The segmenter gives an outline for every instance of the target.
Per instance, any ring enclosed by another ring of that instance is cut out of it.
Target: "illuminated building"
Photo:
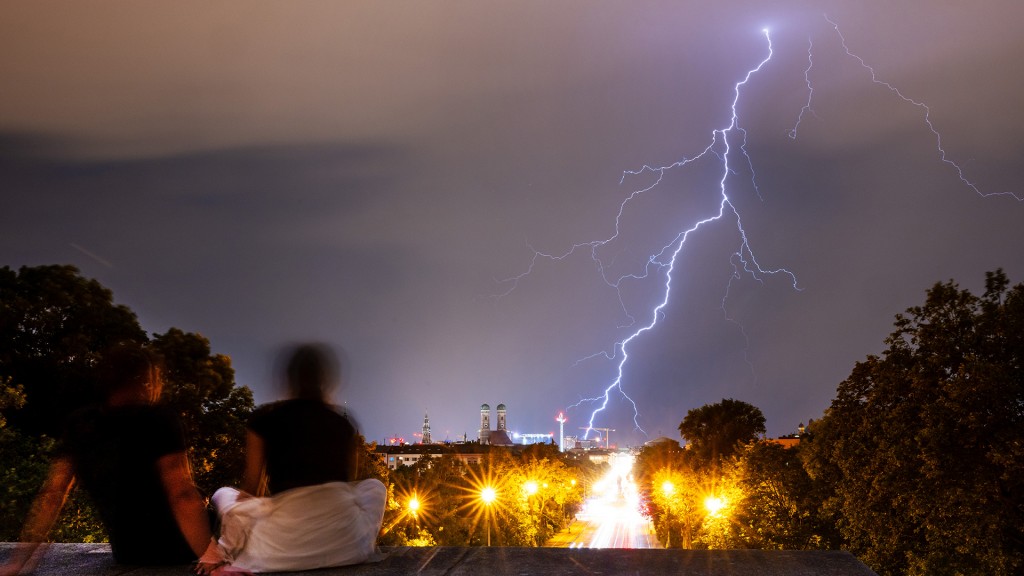
[[[429,419],[428,415],[425,412],[423,425],[422,430],[422,435],[421,442],[424,444],[431,444],[431,437]]]
[[[481,444],[489,444],[490,428],[490,406],[486,403],[481,405],[480,414],[480,427],[478,433],[478,439]]]
[[[497,406],[497,430],[490,430],[490,408],[488,404],[481,405],[480,427],[478,437],[480,444],[500,446],[512,446],[514,443],[509,435],[507,430],[506,407],[503,403]]]

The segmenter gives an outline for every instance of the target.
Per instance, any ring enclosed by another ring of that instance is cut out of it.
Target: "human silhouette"
[[[246,463],[241,490],[222,488],[212,497],[221,519],[220,543],[233,560],[233,566],[255,572],[301,570],[360,563],[372,556],[383,516],[386,493],[384,485],[376,478],[356,482],[361,443],[353,421],[327,400],[339,380],[337,358],[326,345],[302,344],[289,351],[283,377],[288,399],[260,406],[253,412],[247,426]]]
[[[22,532],[21,544],[15,547],[6,564],[0,567],[0,575],[31,573],[38,560],[40,550],[70,491],[77,483],[88,492],[96,506],[108,536],[115,561],[121,564],[142,565],[188,564],[203,555],[204,562],[198,563],[196,572],[206,574],[224,564],[224,558],[212,537],[207,509],[192,480],[182,426],[176,414],[158,403],[163,384],[158,356],[138,343],[122,343],[103,354],[97,370],[106,401],[76,411],[70,418],[46,480],[34,502]]]

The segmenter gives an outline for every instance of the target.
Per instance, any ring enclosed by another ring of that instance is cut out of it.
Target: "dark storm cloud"
[[[557,410],[598,394],[615,377],[614,344],[647,321],[661,282],[625,281],[620,298],[584,250],[558,263],[542,259],[508,296],[506,279],[527,270],[534,248],[552,254],[614,235],[620,202],[655,181],[651,171],[621,179],[624,171],[669,164],[703,151],[715,129],[727,127],[735,83],[767,54],[761,27],[771,27],[775,57],[744,86],[738,106],[758,190],[745,160],[731,163],[730,193],[760,264],[793,271],[800,290],[784,275],[734,276],[739,236],[733,217],[698,230],[681,253],[673,279],[673,298],[656,328],[631,344],[622,387],[636,400],[644,430],[672,436],[686,410],[733,396],[763,408],[771,435],[785,433],[823,410],[855,361],[879,350],[896,313],[919,303],[930,284],[951,278],[977,290],[987,271],[1003,266],[1014,281],[1024,281],[1022,204],[1007,196],[980,198],[942,160],[921,108],[896,97],[845,51],[826,15],[841,26],[849,47],[909,97],[928,104],[946,151],[984,191],[1024,191],[1020,162],[1024,76],[1013,74],[1024,43],[1017,29],[1023,9],[1005,0],[974,6],[907,0],[872,8],[856,2],[787,2],[448,2],[241,4],[36,3],[4,6],[0,20],[0,183],[0,264],[73,263],[106,285],[155,332],[174,326],[208,335],[215,351],[231,355],[241,383],[252,386],[260,402],[272,397],[268,371],[278,344],[310,337],[344,347],[353,365],[347,395],[372,440],[397,432],[409,438],[429,411],[435,437],[475,437],[479,404],[508,404],[510,423],[524,432],[551,432]],[[720,165],[714,155],[666,177],[622,214],[620,237],[597,250],[611,275],[642,273],[652,249],[717,209]],[[615,428],[620,441],[638,442],[629,401],[615,394],[596,424]],[[813,44],[813,98],[794,140],[788,136],[807,101],[808,44]],[[586,421],[593,402],[569,411],[568,432]]]

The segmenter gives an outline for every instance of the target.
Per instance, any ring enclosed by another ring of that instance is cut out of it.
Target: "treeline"
[[[794,449],[758,439],[765,423],[757,408],[731,399],[690,411],[679,427],[689,450],[670,442],[643,450],[636,467],[648,510],[662,543],[697,548],[846,548],[881,575],[1010,575],[1024,573],[1024,284],[1012,286],[1001,270],[986,275],[985,291],[979,297],[951,282],[938,283],[927,292],[925,303],[896,316],[895,329],[885,341],[886,351],[857,363],[822,418],[810,422]]]
[[[731,399],[689,411],[678,428],[689,449],[671,441],[643,449],[634,470],[645,508],[663,545],[697,548],[848,549],[883,576],[905,574],[1018,574],[1024,572],[1024,284],[1012,286],[1002,270],[987,274],[984,293],[977,296],[949,281],[928,289],[925,303],[898,315],[883,352],[857,363],[823,416],[809,423],[795,449],[759,440],[765,421],[757,407]],[[190,434],[190,458],[198,487],[207,495],[222,485],[237,485],[243,460],[244,425],[254,405],[250,389],[236,384],[229,357],[213,353],[205,337],[173,328],[162,334],[146,335],[131,309],[114,304],[111,292],[69,266],[0,268],[0,540],[15,540],[30,503],[43,478],[64,418],[75,408],[95,399],[93,367],[102,352],[119,341],[145,342],[163,355],[166,365],[164,399],[181,413]],[[380,544],[437,545],[539,545],[568,524],[601,468],[565,458],[551,447],[538,446],[519,454],[495,449],[479,464],[466,465],[450,454],[390,473],[367,445],[361,475],[380,477],[390,489]],[[74,491],[51,538],[61,541],[97,541],[106,538],[90,504]]]

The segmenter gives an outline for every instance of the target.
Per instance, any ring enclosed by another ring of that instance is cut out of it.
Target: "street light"
[[[661,488],[663,492],[666,497],[671,497],[675,490],[674,484],[670,480],[665,480],[662,484]]]
[[[490,547],[490,515],[491,509],[490,505],[495,501],[497,494],[493,487],[485,486],[480,492],[480,497],[486,507],[488,519],[487,520],[487,546]]]
[[[421,504],[417,496],[413,495],[413,496],[409,498],[407,505],[409,512],[413,517],[417,517],[417,514],[420,508]]]
[[[727,503],[724,499],[716,496],[708,496],[703,503],[705,507],[711,517],[718,517],[720,512],[726,507]]]
[[[661,484],[661,489],[665,497],[665,517],[666,521],[665,526],[666,541],[665,548],[670,548],[670,544],[671,526],[670,522],[671,518],[671,511],[672,497],[675,491],[675,486],[670,480],[666,480]]]
[[[525,492],[527,496],[531,496],[537,493],[539,488],[536,482],[532,480],[528,480],[530,481],[525,482],[523,487]]]

